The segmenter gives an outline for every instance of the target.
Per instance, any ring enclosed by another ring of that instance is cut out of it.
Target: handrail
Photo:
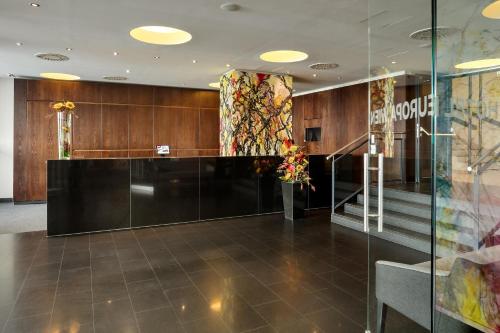
[[[326,159],[328,160],[332,158],[334,156],[342,151],[352,145],[366,136],[367,137],[369,133],[370,132],[367,132],[365,133],[359,137],[350,142],[334,152],[335,153],[330,154]]]
[[[482,161],[488,157],[499,148],[500,148],[500,142],[495,145],[495,146],[491,148],[487,151],[474,162],[470,164],[467,168],[468,173],[469,172],[472,172],[473,168],[480,164]]]

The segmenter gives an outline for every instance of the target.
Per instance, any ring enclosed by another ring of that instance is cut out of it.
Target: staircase
[[[384,231],[381,233],[377,232],[376,223],[376,219],[370,219],[370,235],[426,253],[431,253],[431,195],[405,191],[393,188],[384,188]],[[332,222],[358,231],[363,231],[363,194],[359,194],[356,199],[356,203],[345,203],[343,211],[332,213]],[[378,202],[376,196],[376,187],[370,188],[370,205],[372,210],[376,209]]]

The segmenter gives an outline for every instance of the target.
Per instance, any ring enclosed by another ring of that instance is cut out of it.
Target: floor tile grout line
[[[197,291],[205,301],[208,304],[210,304],[209,300],[208,300],[191,278],[188,272],[186,272],[182,265],[178,260],[177,258],[168,247],[169,246],[162,241],[169,252],[173,257],[175,261],[179,266],[189,280],[192,285]],[[228,331],[229,332],[231,332],[230,327],[227,326],[227,325],[220,314],[216,314],[216,315],[220,320],[224,326]],[[197,253],[192,246],[183,240],[187,246],[196,253]],[[181,322],[182,327],[185,329],[185,323]],[[200,257],[202,260],[206,262],[206,260]],[[205,318],[199,318],[197,320],[201,320]],[[193,322],[196,321],[196,320],[193,320]],[[209,263],[206,264],[210,265]],[[216,274],[218,274],[217,271]]]
[[[54,298],[52,306],[51,314],[49,323],[49,327],[52,327],[53,317],[54,310],[57,297],[57,293],[59,285],[59,282],[61,274],[62,267],[64,260],[64,256],[66,252],[67,237],[65,240],[63,250],[61,257],[61,261],[59,265],[59,269],[58,276],[56,284],[56,286],[54,294]]]
[[[22,282],[11,309],[10,310],[6,320],[2,328],[2,333],[6,330],[8,322],[10,321],[16,305],[23,290],[26,282],[33,266],[34,261],[42,242],[43,238],[40,238],[34,254],[33,255],[30,265]]]
[[[133,234],[135,239],[139,246],[149,266],[153,272],[154,276],[167,300],[171,307],[179,325],[181,325],[183,331],[185,331],[184,326],[181,321],[174,309],[173,305],[170,299],[166,294],[165,296],[165,291],[162,287],[161,281],[160,280],[150,260],[140,242],[135,234],[136,233],[132,231]],[[168,249],[162,240],[158,238],[157,233],[155,229],[153,229],[154,231],[155,238],[157,238],[165,247],[169,254],[173,257],[174,257],[170,250]]]
[[[115,251],[117,252],[117,258],[121,273],[124,284],[127,291],[128,298],[133,314],[135,321],[136,327],[139,333],[140,332],[141,332],[139,325],[138,319],[134,310],[134,309],[131,297],[126,280],[122,264],[119,258],[117,246],[116,248],[116,241],[113,233],[112,232],[112,237],[113,243],[115,247]],[[133,231],[129,231],[132,232],[133,234]]]

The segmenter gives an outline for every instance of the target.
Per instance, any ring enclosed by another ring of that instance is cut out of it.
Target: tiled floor
[[[366,315],[367,247],[366,235],[329,224],[329,212],[316,212],[304,221],[294,225],[283,222],[282,215],[275,215],[126,231],[59,238],[46,238],[43,232],[0,235],[0,325],[4,332],[143,332],[183,332],[187,333],[206,332],[301,332],[326,332],[343,333],[364,332]],[[378,258],[410,263],[428,260],[425,255],[373,238],[371,263]],[[409,333],[426,331],[393,311],[389,311],[387,332]]]

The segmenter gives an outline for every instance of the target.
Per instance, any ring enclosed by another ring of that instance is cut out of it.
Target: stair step
[[[374,221],[370,221],[371,235],[376,237],[429,254],[431,253],[431,240],[430,236],[402,229],[388,225],[384,226],[384,231],[380,233],[376,231],[376,224]],[[334,213],[332,216],[332,222],[358,231],[363,231],[363,220],[357,216],[346,213]]]
[[[431,196],[427,194],[402,190],[388,187],[384,187],[384,198],[391,199],[406,201],[427,205],[431,205]],[[376,196],[378,191],[377,187],[373,186],[370,189],[370,195]]]
[[[387,210],[404,214],[419,217],[425,219],[431,219],[431,205],[417,203],[401,200],[394,199],[384,198],[384,211]],[[371,207],[378,207],[378,201],[377,197],[370,196],[369,203]],[[357,197],[357,203],[362,205],[364,195],[360,193]]]
[[[389,225],[427,235],[431,235],[431,222],[429,219],[425,219],[396,212],[384,211],[384,216],[383,220],[385,225]],[[349,214],[357,216],[363,218],[363,206],[359,204],[345,204],[345,212]]]

